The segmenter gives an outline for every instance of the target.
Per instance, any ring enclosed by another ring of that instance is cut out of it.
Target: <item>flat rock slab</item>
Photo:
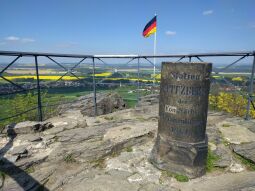
[[[27,149],[28,145],[21,145],[13,148],[12,149],[9,153],[12,155],[26,154],[28,151]]]
[[[60,190],[68,191],[72,190],[93,191],[138,191],[139,187],[140,187],[139,184],[132,184],[125,180],[121,179],[116,176],[116,177],[109,175],[99,175],[91,179],[86,179],[82,181],[78,184],[72,185],[71,183],[70,185],[63,188]]]
[[[41,136],[33,134],[28,134],[21,136],[18,138],[25,141],[26,140],[30,142],[37,142],[42,141],[42,140]]]
[[[25,134],[31,134],[37,132],[41,132],[47,129],[49,129],[53,127],[52,123],[48,122],[43,122],[29,121],[25,121],[23,122],[22,122],[15,124],[8,125],[3,131],[3,133],[7,133],[8,135]]]
[[[238,145],[233,145],[232,147],[234,152],[253,162],[254,164],[255,162],[255,142],[250,142],[252,143],[246,143]]]
[[[228,149],[223,145],[218,145],[215,151],[214,151],[217,156],[219,156],[219,158],[214,164],[215,167],[218,167],[223,168],[228,167],[230,166],[232,162],[232,158],[231,151]]]
[[[241,172],[243,173],[229,174],[225,174],[217,175],[214,177],[209,177],[207,176],[192,180],[186,183],[177,183],[173,186],[177,188],[182,191],[200,191],[204,190],[209,191],[232,191],[245,190],[247,189],[255,186],[255,172]]]
[[[57,132],[62,131],[65,129],[73,129],[78,127],[82,127],[83,128],[87,126],[86,119],[81,113],[79,110],[70,110],[66,111],[59,116],[54,117],[47,120],[53,124],[55,129],[58,129],[55,133],[53,129],[52,132],[53,130],[52,134],[56,133]]]
[[[117,142],[115,143],[122,142],[124,141],[122,140],[126,140],[128,139],[145,135],[157,129],[157,122],[139,122],[135,123],[127,123],[124,125],[117,126],[110,129],[105,133],[104,137],[104,141],[110,140],[112,142]]]
[[[224,139],[228,141],[229,143],[238,144],[244,143],[251,142],[255,140],[255,133],[252,132],[244,125],[239,124],[234,121],[232,123],[230,118],[229,120],[226,120],[217,124],[217,126],[222,134]]]

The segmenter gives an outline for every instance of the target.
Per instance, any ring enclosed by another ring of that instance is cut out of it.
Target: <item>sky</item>
[[[153,54],[153,35],[147,38],[142,37],[142,32],[144,27],[153,17],[156,12],[157,16],[157,54],[196,53],[228,51],[244,51],[255,50],[255,0],[0,0],[0,50],[17,51],[28,51],[43,52],[89,54]]]

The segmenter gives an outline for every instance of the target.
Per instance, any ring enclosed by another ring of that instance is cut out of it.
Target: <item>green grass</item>
[[[180,174],[174,173],[167,171],[162,171],[161,174],[160,180],[159,180],[161,184],[162,182],[163,177],[174,177],[177,181],[182,182],[188,182],[189,180],[188,176]]]
[[[6,177],[6,174],[4,172],[0,171],[0,178],[4,181]]]
[[[206,167],[206,171],[208,172],[212,172],[214,169],[214,164],[218,159],[219,161],[219,156],[218,156],[214,154],[213,153],[209,147],[208,149],[207,160]]]
[[[133,148],[130,146],[126,148],[126,152],[133,152]]]
[[[74,154],[69,154],[65,156],[64,156],[63,160],[67,163],[75,163],[76,161],[76,160],[73,155]]]
[[[28,167],[30,168],[25,169],[25,172],[29,174],[35,172],[35,170],[33,166]]]
[[[104,119],[107,120],[113,120],[115,118],[112,116],[105,116]]]
[[[46,106],[42,109],[43,111],[43,115],[44,119],[53,116],[57,114],[57,106],[49,106],[54,105],[75,100],[78,97],[86,95],[92,93],[92,88],[72,88],[56,88],[48,89],[46,94],[44,90],[42,92],[42,104]],[[36,91],[31,91],[30,98],[28,95],[30,94],[21,94],[5,96],[0,96],[0,118],[6,118],[17,114],[32,108],[37,107],[37,98]],[[136,106],[137,102],[137,92],[134,91],[138,88],[135,86],[123,85],[122,87],[104,88],[98,88],[97,91],[99,93],[106,93],[115,92],[119,94],[123,99],[126,104],[127,108],[132,108]],[[0,122],[0,131],[6,125],[11,123],[15,123],[27,120],[38,120],[38,114],[36,109],[23,115],[6,120]],[[149,93],[141,91],[139,96],[143,96]],[[29,100],[30,104],[26,104]]]
[[[177,181],[182,182],[188,182],[189,180],[189,178],[188,177],[184,175],[183,175],[178,174],[174,175],[174,177]]]
[[[95,167],[99,167],[97,168],[104,169],[106,167],[106,163],[104,158],[103,158],[93,161],[90,162],[95,165],[93,166]]]
[[[230,127],[232,125],[228,124],[223,124],[222,127]]]

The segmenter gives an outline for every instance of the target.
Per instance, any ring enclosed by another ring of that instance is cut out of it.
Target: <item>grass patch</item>
[[[177,175],[174,175],[174,177],[177,181],[182,182],[188,182],[189,180],[189,178],[187,176],[179,174],[175,174]]]
[[[133,148],[130,146],[126,148],[126,152],[133,152]]]
[[[28,167],[30,168],[25,169],[25,172],[29,174],[35,172],[35,170],[33,166]]]
[[[111,153],[111,157],[113,158],[116,157],[120,155],[120,152],[114,151]]]
[[[232,125],[228,124],[223,124],[222,127],[230,127]]]
[[[0,184],[0,189],[3,185],[6,177],[6,174],[4,172],[0,171],[0,178],[1,178],[3,183],[2,184],[1,186]]]
[[[113,120],[115,118],[112,116],[105,116],[104,119],[107,120]]]
[[[162,170],[160,179],[159,181],[161,185],[163,182],[163,178],[166,177],[172,177],[176,179],[177,181],[182,182],[188,182],[189,180],[188,176],[180,174],[174,173],[167,171],[163,171]]]
[[[102,158],[95,161],[90,162],[93,163],[94,163],[94,167],[99,167],[97,168],[104,169],[106,166],[105,160],[106,159]]]
[[[230,143],[225,139],[223,137],[222,142],[225,146],[229,146]]]
[[[221,158],[218,158],[220,157],[216,155],[210,150],[212,149],[208,148],[207,160],[206,165],[206,171],[209,172],[213,171],[214,167],[214,163]]]
[[[248,170],[255,171],[255,165],[251,160],[247,159],[242,156],[235,153],[234,154],[235,158],[237,158]]]
[[[67,163],[75,163],[76,161],[76,160],[73,155],[74,154],[69,154],[65,156],[63,160]]]
[[[144,121],[148,120],[142,117],[137,117],[136,119],[141,122],[146,122]]]

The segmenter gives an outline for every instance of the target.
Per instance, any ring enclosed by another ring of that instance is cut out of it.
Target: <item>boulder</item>
[[[111,113],[117,110],[121,110],[125,108],[126,106],[123,100],[119,94],[115,93],[100,93],[98,94],[97,95],[97,101],[96,99],[97,107],[97,115],[101,115]],[[88,94],[90,95],[83,96],[81,97],[77,100],[71,103],[65,104],[60,107],[61,111],[64,112],[71,109],[76,110],[80,110],[83,115],[90,116],[94,116],[94,107],[93,94]]]
[[[41,132],[47,129],[49,129],[53,127],[52,123],[48,122],[43,122],[29,121],[25,121],[15,124],[7,125],[3,131],[3,133],[7,133],[8,135],[25,134],[30,134],[38,132]]]

